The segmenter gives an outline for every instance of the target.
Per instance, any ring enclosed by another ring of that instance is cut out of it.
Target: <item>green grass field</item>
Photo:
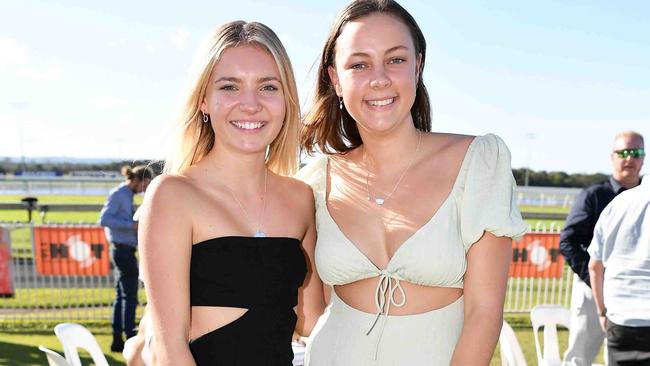
[[[42,205],[53,204],[103,204],[106,198],[105,196],[89,195],[37,195],[38,203]],[[96,223],[99,218],[99,211],[95,212],[48,212],[45,216],[46,221],[50,223],[77,223],[81,222],[88,223]],[[0,210],[0,221],[26,221],[28,217],[26,210]],[[17,195],[0,195],[0,202],[7,203],[19,203],[23,196]],[[36,224],[43,224],[42,218],[37,210],[33,214],[33,222]],[[141,204],[142,200],[142,195],[136,195],[134,200],[136,204]]]
[[[113,302],[115,295],[115,290],[112,288],[32,288],[20,289],[15,290],[15,296],[12,298],[4,298],[0,299],[1,309],[27,309],[31,308],[48,309],[61,309],[81,307],[94,307],[109,306]],[[140,289],[138,293],[138,299],[140,303],[146,303],[146,297],[144,289]]]
[[[0,351],[0,365],[43,365],[47,362],[41,352],[37,349],[38,345],[43,345],[62,354],[63,350],[52,330],[56,322],[46,322],[35,324],[29,324],[20,328],[9,329],[5,326],[0,326]],[[537,364],[533,334],[529,323],[527,314],[506,314],[505,319],[513,328],[528,364],[532,366]],[[110,352],[109,348],[111,340],[111,332],[109,323],[84,323],[96,337],[100,346],[106,355],[110,365],[125,365],[122,354]],[[568,333],[565,329],[559,329],[558,334],[561,353],[566,349]],[[497,366],[501,364],[498,344],[490,366]],[[81,353],[84,365],[91,364],[87,354]],[[596,361],[603,364],[602,351]]]

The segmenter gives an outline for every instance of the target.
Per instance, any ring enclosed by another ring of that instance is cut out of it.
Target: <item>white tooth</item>
[[[376,101],[369,101],[369,104],[373,106],[384,106],[390,104],[394,101],[394,98],[390,98],[388,99]]]
[[[260,122],[255,122],[245,121],[247,122],[241,121],[233,121],[232,123],[238,128],[249,130],[258,129],[262,127],[264,123]]]

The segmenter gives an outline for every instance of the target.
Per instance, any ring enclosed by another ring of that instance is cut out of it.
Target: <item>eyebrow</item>
[[[399,50],[408,50],[407,46],[399,45],[397,46],[392,47],[385,51],[386,54]],[[371,56],[367,53],[363,52],[356,52],[349,55],[352,57],[358,56],[363,57],[367,57]]]
[[[242,83],[242,79],[241,79],[234,77],[222,77],[218,79],[213,83],[223,82],[227,82]],[[280,82],[281,83],[280,79],[274,76],[268,76],[266,77],[262,77],[257,79],[258,82],[261,83],[272,81]]]

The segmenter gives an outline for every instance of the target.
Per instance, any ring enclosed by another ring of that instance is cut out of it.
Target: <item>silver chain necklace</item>
[[[367,200],[375,203],[380,206],[384,204],[396,191],[407,172],[409,171],[415,161],[419,151],[421,144],[422,136],[422,132],[418,130],[418,142],[414,153],[409,163],[399,177],[393,188],[388,195],[383,198],[377,196],[373,196],[370,191],[369,179],[370,171],[366,168],[366,182]],[[364,166],[367,167],[366,160],[365,147],[363,156]]]
[[[266,205],[267,181],[267,175],[269,169],[265,168],[264,179],[264,192],[262,197],[263,205],[259,215],[257,224],[256,229],[253,236],[256,237],[265,237],[267,236],[265,232],[261,230],[262,228],[263,219]],[[233,190],[226,186],[234,200],[236,201],[240,208],[244,213],[248,222],[253,223],[248,213],[241,202],[236,196],[233,191]]]

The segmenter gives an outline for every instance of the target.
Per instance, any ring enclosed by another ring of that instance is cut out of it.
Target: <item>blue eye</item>
[[[279,89],[276,86],[272,85],[266,85],[262,87],[262,90],[265,91],[276,91]]]
[[[402,58],[396,57],[397,58],[392,58],[389,63],[394,64],[400,64],[405,62],[406,60]]]
[[[358,64],[354,64],[350,66],[351,69],[358,70],[365,69],[367,65],[359,63]]]

